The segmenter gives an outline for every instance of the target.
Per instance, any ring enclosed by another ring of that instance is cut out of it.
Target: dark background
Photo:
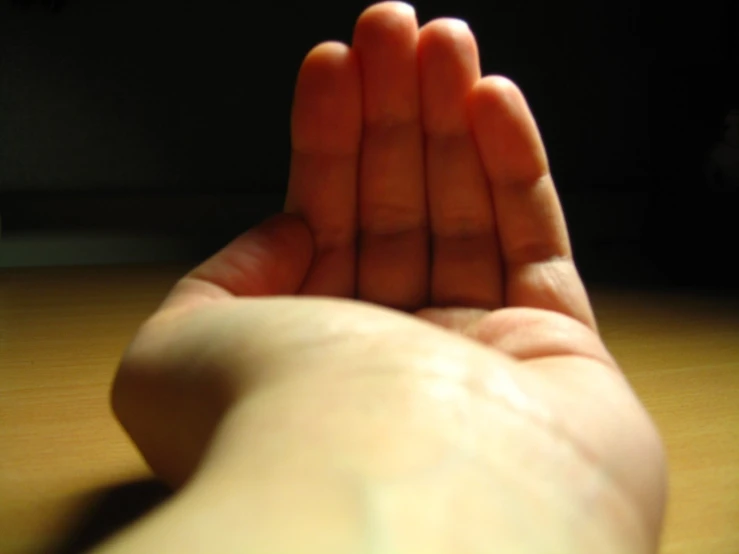
[[[177,237],[185,245],[175,257],[195,260],[267,214],[280,208],[289,163],[289,115],[295,76],[303,56],[315,43],[329,39],[350,40],[354,19],[369,2],[189,2],[170,0],[69,0],[65,2],[0,0],[0,214],[6,246],[13,238],[86,233],[101,236]],[[415,4],[421,23],[439,15],[466,18],[478,38],[484,73],[504,73],[523,88],[540,126],[569,221],[579,265],[587,280],[715,286],[734,286],[733,259],[736,255],[738,194],[734,187],[717,187],[706,179],[705,163],[712,147],[721,140],[725,115],[739,103],[739,1],[709,0],[684,5],[632,0],[617,3],[520,1],[420,0]]]

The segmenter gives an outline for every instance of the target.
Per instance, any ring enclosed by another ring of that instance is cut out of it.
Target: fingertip
[[[359,51],[370,52],[378,45],[388,41],[388,37],[392,37],[389,42],[405,46],[412,43],[414,49],[418,31],[418,23],[415,10],[411,5],[403,2],[388,1],[374,4],[365,9],[357,19],[354,29],[352,43],[352,48]]]
[[[504,91],[514,91],[520,94],[520,89],[514,81],[503,75],[489,75],[481,79],[481,84]]]
[[[478,113],[482,110],[488,111],[493,110],[499,111],[504,110],[509,111],[522,103],[526,106],[526,102],[520,89],[511,79],[501,75],[490,75],[479,79],[472,89],[470,96],[470,104],[472,109]]]
[[[474,77],[474,81],[470,82],[470,86],[480,80],[479,55],[475,37],[467,23],[461,19],[449,18],[438,18],[428,23],[421,28],[419,33],[418,54],[422,71],[432,64],[449,64],[449,60],[453,60],[469,75]]]
[[[437,38],[441,40],[445,40],[449,37],[454,38],[463,37],[472,34],[470,27],[464,19],[447,17],[437,18],[423,25],[420,30],[425,42]]]
[[[472,111],[473,121],[479,122],[481,128],[491,132],[496,127],[490,127],[491,123],[503,128],[497,132],[515,132],[515,134],[522,134],[538,142],[540,138],[538,128],[532,112],[522,91],[516,83],[507,77],[499,75],[492,75],[481,78],[474,86],[469,97],[469,103]]]
[[[476,82],[480,79],[480,70],[479,55],[476,41],[467,24],[462,20],[450,18],[439,18],[423,26],[420,31],[418,46],[419,73],[420,77],[422,118],[425,131],[432,135],[445,136],[466,134],[469,130],[469,118],[466,112],[466,100]]]
[[[490,177],[509,177],[518,182],[535,182],[537,178],[549,172],[548,160],[536,121],[520,88],[512,80],[503,76],[495,75],[482,78],[474,86],[468,98],[468,108],[472,129],[482,158]]]
[[[300,69],[296,85],[291,120],[293,146],[296,150],[334,154],[348,154],[356,151],[361,135],[361,87],[358,63],[355,54],[349,46],[340,42],[330,41],[318,44],[306,56]]]
[[[358,18],[354,28],[352,44],[353,49],[364,56],[369,55],[379,55],[386,51],[390,48],[397,56],[404,56],[410,48],[415,53],[418,30],[418,25],[415,10],[412,6],[403,2],[391,2],[379,2],[366,8]]]
[[[328,85],[338,86],[347,85],[347,70],[355,69],[356,63],[355,54],[349,46],[341,42],[335,41],[325,41],[314,46],[305,57],[301,65],[297,81],[297,92],[311,91],[317,88],[325,90]]]
[[[351,50],[349,46],[339,41],[325,41],[313,47],[307,54],[303,63],[309,62],[312,63],[329,63],[344,60],[347,56],[351,55]]]
[[[371,5],[364,10],[360,15],[357,21],[357,25],[370,23],[375,21],[386,22],[388,17],[406,21],[412,19],[415,23],[417,19],[415,8],[409,3],[397,1],[383,1]]]

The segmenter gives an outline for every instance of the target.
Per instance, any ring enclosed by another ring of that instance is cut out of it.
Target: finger
[[[537,127],[521,92],[511,81],[502,77],[487,77],[478,82],[470,97],[470,113],[474,133],[481,157],[491,185],[496,220],[506,278],[505,289],[505,304],[511,306],[526,306],[562,312],[595,328],[595,321],[586,292],[574,264],[564,216],[550,173],[545,151]]]
[[[412,308],[426,303],[428,283],[428,242],[426,228],[426,206],[423,173],[423,146],[420,113],[416,52],[418,33],[415,11],[409,5],[398,2],[384,2],[368,8],[359,18],[354,32],[353,49],[357,54],[361,69],[364,123],[359,186],[359,219],[361,228],[358,285],[359,298],[398,308]]]
[[[437,306],[475,306],[483,308],[499,307],[502,301],[501,274],[491,198],[486,176],[470,129],[466,103],[469,93],[481,76],[476,42],[466,23],[451,19],[438,19],[424,26],[420,32],[419,51],[423,124],[425,133],[427,195],[433,242],[432,255],[431,304]]]
[[[330,42],[319,45],[310,52],[304,61],[298,76],[292,114],[292,154],[286,211],[300,214],[305,218],[314,236],[316,255],[314,263],[301,292],[305,294],[312,294],[353,297],[355,293],[355,260],[357,167],[361,137],[361,93],[358,64],[354,54],[346,45]]]
[[[305,223],[297,217],[286,214],[280,214],[270,218],[258,226],[246,232],[192,271],[178,282],[160,309],[165,310],[186,308],[205,301],[236,296],[292,295],[297,293],[305,278],[312,261],[313,249],[311,234]]]

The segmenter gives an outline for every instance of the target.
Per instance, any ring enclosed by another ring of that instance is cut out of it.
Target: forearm
[[[585,552],[640,554],[649,550],[633,512],[590,464],[554,435],[531,428],[532,422],[509,408],[471,397],[467,390],[445,381],[407,382],[401,376],[369,375],[340,382],[316,380],[283,384],[258,391],[234,407],[220,425],[198,473],[171,503],[103,548],[100,552],[214,552],[314,554],[391,553],[431,553],[504,552],[510,553]]]

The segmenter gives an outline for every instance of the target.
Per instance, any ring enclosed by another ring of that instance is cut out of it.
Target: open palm
[[[357,21],[353,46],[327,42],[314,48],[305,59],[296,88],[292,122],[293,151],[286,211],[300,215],[307,223],[313,239],[314,255],[307,276],[300,275],[299,289],[278,292],[354,298],[412,312],[445,325],[465,326],[494,309],[505,307],[537,308],[576,319],[595,331],[595,320],[572,257],[566,226],[537,127],[518,88],[504,77],[481,77],[476,42],[467,25],[457,20],[435,20],[419,30],[412,8],[400,3],[383,3],[369,8]],[[239,263],[243,240],[236,242],[194,274],[205,281],[219,283],[235,295],[276,293],[274,278],[259,290],[257,276],[246,279]],[[289,266],[302,256],[292,252],[281,260],[282,273],[298,273]],[[528,314],[540,319],[547,314]],[[509,319],[508,313],[493,316]]]
[[[475,39],[465,24],[456,20],[436,20],[418,30],[413,12],[401,4],[381,4],[366,11],[357,23],[352,48],[334,42],[318,46],[307,57],[299,75],[292,119],[293,154],[287,209],[305,217],[316,241],[316,259],[300,293],[351,297],[407,310],[431,306],[472,306],[490,309],[506,306],[527,306],[559,311],[592,325],[593,319],[572,261],[566,229],[537,128],[520,92],[509,80],[497,77],[481,79]]]

